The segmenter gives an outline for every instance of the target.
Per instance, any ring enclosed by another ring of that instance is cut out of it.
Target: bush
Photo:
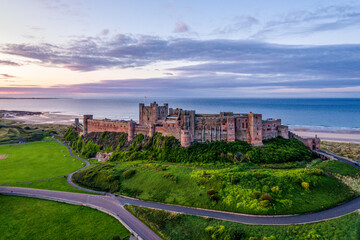
[[[267,193],[263,193],[260,198],[261,202],[263,200],[269,200],[267,201],[272,202],[272,196],[271,195]]]
[[[252,192],[251,197],[254,199],[258,199],[262,196],[261,192],[257,191],[253,191],[255,192]]]
[[[219,201],[219,197],[218,196],[214,194],[215,195],[211,195],[210,198],[210,200],[215,201],[217,201],[215,202]]]
[[[82,153],[85,157],[90,158],[95,156],[97,152],[101,151],[100,150],[100,146],[99,146],[92,141],[90,141],[92,140],[88,141],[83,149]]]
[[[175,183],[177,183],[177,177],[172,174],[173,173],[167,172],[169,173],[164,173],[163,177],[169,179]]]
[[[136,172],[136,170],[134,169],[129,169],[125,171],[124,170],[123,174],[122,174],[125,179],[130,179]]]
[[[218,192],[213,189],[209,190],[206,192],[206,194],[211,195],[213,195],[217,193]]]
[[[234,176],[232,176],[230,180],[230,181],[232,184],[236,184],[240,182],[240,179],[238,177]]]
[[[270,207],[271,206],[271,202],[268,200],[264,200],[260,201],[261,206],[266,207]]]
[[[309,188],[309,183],[305,182],[302,182],[301,185],[304,189],[308,190]]]

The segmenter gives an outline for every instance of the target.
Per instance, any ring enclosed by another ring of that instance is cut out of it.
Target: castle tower
[[[288,126],[280,125],[278,128],[278,135],[286,139],[289,139],[289,133]]]
[[[249,125],[248,126],[249,136],[248,141],[251,145],[255,146],[259,146],[263,145],[262,140],[262,114],[255,114],[251,112],[248,115],[248,121]]]
[[[135,122],[131,121],[129,122],[128,137],[128,141],[132,141],[134,137],[135,131]]]
[[[231,116],[227,117],[227,141],[230,142],[234,142],[235,140],[235,118]]]
[[[93,119],[93,115],[83,115],[83,135],[86,135],[88,132],[88,119]]]
[[[184,147],[189,147],[191,145],[192,141],[192,140],[191,136],[190,131],[186,130],[181,130],[181,146]]]

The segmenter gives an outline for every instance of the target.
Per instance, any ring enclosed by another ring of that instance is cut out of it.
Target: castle
[[[120,120],[110,120],[106,119],[102,120],[93,119],[93,115],[84,115],[82,134],[85,135],[92,132],[124,132],[128,134],[128,141],[132,140],[137,134],[141,134],[152,137],[156,133],[160,133],[164,136],[172,136],[178,139],[183,147],[188,147],[194,142],[208,142],[224,140],[231,142],[238,140],[245,141],[254,146],[261,146],[263,140],[273,138],[280,136],[286,138],[295,137],[301,141],[311,149],[316,150],[320,148],[320,139],[316,138],[303,139],[289,131],[287,126],[281,125],[281,119],[271,119],[262,120],[262,114],[251,113],[243,114],[228,112],[221,112],[218,114],[198,114],[193,110],[174,109],[168,107],[168,103],[160,106],[155,102],[146,107],[143,103],[139,103],[139,122]],[[80,126],[77,118],[75,125]]]

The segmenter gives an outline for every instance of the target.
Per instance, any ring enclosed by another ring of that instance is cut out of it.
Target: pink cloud
[[[177,22],[176,24],[175,22],[175,27],[174,32],[179,33],[188,32],[189,30],[189,29],[188,25],[183,22]]]

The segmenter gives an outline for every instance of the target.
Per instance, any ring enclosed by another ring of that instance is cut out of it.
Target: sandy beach
[[[10,111],[6,111],[2,113],[4,114],[2,118],[4,119],[21,121],[25,124],[51,124],[70,125],[73,123],[75,118],[79,118],[79,119],[81,123],[82,117],[83,116],[77,115],[69,115],[56,113],[42,112],[37,113],[31,112],[22,112]]]
[[[306,138],[315,137],[316,134],[322,141],[347,142],[360,143],[360,131],[350,130],[325,130],[305,129],[298,129],[294,128],[296,129],[290,129],[291,131],[300,136]]]

